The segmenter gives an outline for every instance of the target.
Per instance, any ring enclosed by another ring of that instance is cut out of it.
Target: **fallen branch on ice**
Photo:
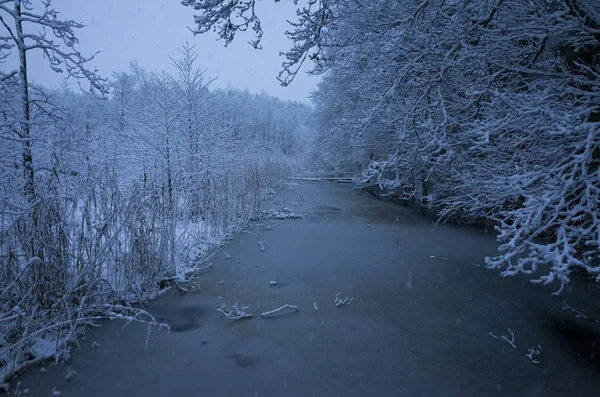
[[[539,361],[538,361],[533,358],[534,354],[536,356],[541,354],[542,350],[542,348],[540,344],[535,345],[537,346],[532,346],[532,347],[528,349],[528,354],[525,355],[535,364],[539,364]]]
[[[517,350],[517,347],[515,343],[515,335],[513,330],[509,328],[508,330],[510,334],[511,338],[510,341],[507,336],[504,335],[500,337],[500,338],[491,332],[487,333],[491,336],[496,339],[500,339],[504,340],[515,349]]]
[[[348,305],[353,302],[359,302],[353,297],[347,297],[343,299],[340,299],[339,296],[341,293],[342,292],[338,292],[335,297],[334,302],[335,306],[338,307],[345,305]]]
[[[219,301],[220,307],[216,310],[224,315],[228,320],[233,321],[245,318],[249,318],[253,317],[251,314],[243,312],[251,306],[248,305],[242,305],[241,308],[238,306],[238,300],[232,305],[231,309],[222,301],[222,297],[219,297]]]
[[[297,177],[299,178],[294,178],[296,179],[304,181],[325,182],[346,183],[352,183],[354,182],[352,178],[347,178],[339,177],[341,178],[327,177]]]
[[[576,316],[576,318],[581,318],[588,319],[588,317],[582,309],[581,311],[573,308],[565,302],[563,304],[562,310],[569,310],[575,314]]]
[[[282,306],[281,307],[271,311],[265,312],[261,314],[261,317],[266,317],[277,313],[286,309],[290,309],[295,311],[299,311],[299,309],[298,307],[293,305],[286,304]]]
[[[257,240],[257,245],[258,243],[261,247],[261,251],[265,251],[265,248],[264,243],[257,234],[254,233],[249,231],[243,231],[244,233],[253,235],[255,236]]]
[[[213,266],[212,262],[207,265],[202,267],[195,267],[194,270],[196,272],[202,270],[208,269],[213,267]]]
[[[186,283],[188,285],[184,286],[182,282],[179,282],[175,281],[174,283],[178,291],[181,295],[188,293],[190,290],[195,291],[199,289],[194,283],[190,282]]]

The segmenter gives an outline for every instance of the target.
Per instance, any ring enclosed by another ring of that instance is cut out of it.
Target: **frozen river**
[[[79,349],[74,349],[71,361],[63,365],[47,365],[44,373],[38,368],[21,378],[22,388],[29,388],[32,396],[50,396],[52,388],[66,396],[541,396],[593,396],[600,390],[598,349],[595,345],[598,328],[593,306],[598,303],[598,293],[585,283],[578,283],[560,298],[549,295],[553,290],[536,287],[519,278],[505,279],[482,266],[484,255],[495,254],[495,236],[463,227],[435,224],[412,210],[383,202],[345,184],[302,182],[282,195],[286,205],[296,204],[306,218],[263,222],[244,233],[237,234],[223,250],[231,256],[230,260],[221,252],[211,259],[214,266],[197,277],[200,292],[181,295],[173,291],[146,306],[149,311],[172,327],[172,332],[159,335],[145,325],[107,322],[103,327],[89,330]],[[219,297],[230,306],[236,301],[250,306],[247,310],[254,318],[229,323],[217,310]],[[300,310],[264,319],[259,314],[285,304],[297,305]],[[356,301],[336,308],[334,302],[337,292],[340,298],[353,297]],[[587,320],[562,307],[565,301],[573,308],[586,311]],[[538,364],[527,357],[528,349],[540,344],[542,353],[531,356]],[[501,337],[511,340],[509,328],[514,332],[514,347]],[[257,242],[257,235],[264,244],[264,252]],[[74,375],[70,381],[66,379],[70,369]]]

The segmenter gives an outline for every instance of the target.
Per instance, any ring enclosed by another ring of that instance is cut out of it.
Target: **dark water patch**
[[[199,324],[192,322],[188,322],[190,323],[174,323],[170,324],[171,330],[173,332],[184,332],[193,330],[199,328],[200,326]]]
[[[307,218],[311,220],[320,220],[325,217],[327,220],[332,219],[338,219],[345,216],[343,212],[342,208],[337,207],[328,205],[317,205],[310,210],[307,215]]]
[[[417,220],[410,210],[400,207],[395,207],[390,205],[388,206],[360,206],[352,207],[349,212],[351,216],[362,218],[371,223],[378,224],[396,224],[411,223]]]
[[[551,323],[560,337],[567,342],[576,354],[595,366],[600,370],[600,326],[597,324],[592,324],[588,319],[560,317],[558,316],[551,319]]]
[[[207,312],[207,308],[206,308],[202,306],[188,306],[177,310],[176,313],[180,316],[184,318],[193,319],[197,319],[206,316]]]
[[[315,207],[315,208],[320,211],[326,211],[332,213],[338,213],[342,211],[342,209],[337,207],[330,206],[324,205],[319,205]]]
[[[259,363],[259,362],[258,358],[252,355],[241,354],[239,353],[236,353],[226,356],[233,359],[237,367],[245,368],[250,367]]]
[[[311,211],[308,215],[309,219],[312,215],[312,217],[331,217],[338,216],[341,214],[340,213],[332,211],[325,211],[319,210],[321,211]]]
[[[185,332],[194,330],[200,328],[201,326],[200,320],[207,315],[206,308],[199,306],[185,306],[187,307],[178,308],[173,310],[169,310],[169,314],[163,314],[156,317],[157,321],[161,323],[166,323],[170,327],[172,332]],[[167,311],[163,309],[158,311],[159,313]]]
[[[175,319],[171,318],[157,317],[156,319],[158,323],[167,324],[170,328],[172,332],[184,332],[189,331],[200,328],[200,324],[196,322],[183,319]]]

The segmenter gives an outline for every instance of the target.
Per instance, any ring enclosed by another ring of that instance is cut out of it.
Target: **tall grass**
[[[84,177],[59,178],[56,174],[39,178],[36,204],[28,206],[5,205],[1,212],[0,249],[0,384],[4,383],[26,368],[47,359],[62,360],[68,358],[70,350],[84,327],[104,318],[123,318],[139,321],[154,321],[150,316],[130,305],[156,298],[159,294],[162,281],[186,277],[202,259],[212,245],[221,243],[224,236],[242,227],[262,210],[264,200],[291,172],[284,161],[254,160],[225,171],[206,170],[193,180],[199,186],[193,199],[184,188],[176,189],[176,201],[171,201],[162,182],[143,179],[125,187],[119,180],[118,173],[111,169],[95,173],[90,172]]]

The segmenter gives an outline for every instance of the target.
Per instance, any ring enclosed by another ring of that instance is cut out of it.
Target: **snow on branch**
[[[298,212],[286,207],[280,208],[273,208],[262,212],[258,215],[257,219],[301,219],[305,217],[302,214]]]
[[[216,31],[220,39],[224,40],[226,46],[233,42],[235,35],[238,31],[247,31],[249,27],[254,31],[255,37],[250,43],[254,48],[261,48],[260,43],[263,33],[260,21],[255,12],[255,0],[241,1],[221,1],[183,0],[181,5],[192,7],[197,14],[193,15],[197,28],[191,31],[195,34],[202,34],[212,30]]]

